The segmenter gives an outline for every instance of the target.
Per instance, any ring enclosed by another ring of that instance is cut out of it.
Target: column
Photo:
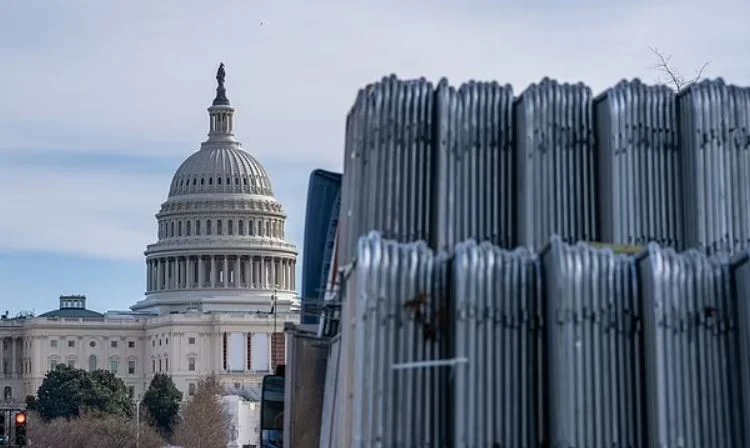
[[[252,284],[254,288],[258,289],[259,274],[258,269],[258,260],[255,256],[252,259]]]
[[[162,259],[158,259],[156,260],[157,266],[157,288],[155,289],[159,290],[163,289],[163,278],[164,272],[163,261]]]
[[[180,268],[180,289],[183,289],[187,287],[186,277],[187,271],[187,261],[185,257],[181,257],[179,262]]]
[[[174,260],[174,267],[175,271],[174,282],[174,288],[172,289],[180,289],[181,287],[182,281],[181,262],[180,257],[175,257]]]
[[[186,259],[186,270],[187,288],[191,289],[193,286],[193,282],[194,282],[193,278],[194,270],[193,271],[192,257],[188,256]]]
[[[252,284],[250,281],[250,273],[252,272],[253,258],[254,257],[247,257],[247,260],[245,260],[245,288],[250,288],[250,284],[251,286]]]
[[[266,289],[267,287],[267,278],[266,265],[266,261],[265,257],[261,256],[260,259],[260,267],[261,271],[260,282],[260,288],[262,289]]]
[[[17,339],[13,336],[11,339],[11,375],[15,378],[17,371],[17,349],[16,347],[17,343]]]
[[[223,272],[223,287],[226,288],[228,287],[229,274],[228,263],[228,257],[226,254],[223,258],[223,268],[222,266]]]
[[[205,269],[204,260],[202,255],[199,255],[197,259],[198,269],[198,282],[199,286],[198,287],[202,289],[204,287],[205,281],[204,277],[205,275]]]
[[[270,259],[271,263],[271,288],[276,289],[278,286],[277,269],[277,265],[278,259],[276,258],[272,258]]]
[[[209,276],[210,278],[210,282],[211,288],[215,288],[216,286],[216,261],[215,256],[211,255],[210,258],[211,259],[210,272]]]
[[[291,290],[291,261],[289,260],[285,260],[285,278],[286,288],[284,289]]]
[[[239,289],[241,286],[241,255],[236,255],[235,264],[235,268],[234,272],[235,278],[234,287]]]
[[[291,264],[291,285],[290,289],[295,291],[296,285],[296,261],[292,261]]]

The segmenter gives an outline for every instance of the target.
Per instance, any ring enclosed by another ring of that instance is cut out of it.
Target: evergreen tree
[[[147,390],[143,398],[143,404],[148,414],[152,424],[157,430],[167,438],[171,437],[175,425],[178,417],[182,397],[182,393],[177,389],[170,376],[166,374],[158,373],[153,377]]]
[[[99,370],[91,373],[61,364],[47,374],[37,392],[36,409],[43,418],[48,421],[59,417],[66,418],[78,417],[82,412],[90,412],[96,414],[119,416],[132,416],[132,408],[126,387],[123,381],[110,372]]]

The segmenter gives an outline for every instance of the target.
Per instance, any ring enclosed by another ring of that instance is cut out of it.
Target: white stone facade
[[[216,372],[229,387],[259,387],[263,376],[285,361],[284,322],[299,323],[299,302],[296,290],[296,247],[285,239],[285,214],[282,206],[273,196],[270,179],[261,165],[243,149],[234,136],[233,109],[226,98],[222,78],[214,105],[209,108],[210,127],[208,140],[179,167],[172,181],[169,196],[156,216],[158,224],[157,241],[146,248],[146,297],[132,306],[132,311],[100,314],[86,309],[85,296],[61,297],[59,309],[40,316],[0,320],[0,393],[9,394],[13,402],[35,394],[46,373],[58,363],[68,363],[87,370],[98,368],[112,370],[131,388],[134,400],[143,395],[154,373],[162,372],[170,374],[187,399],[202,376]]]

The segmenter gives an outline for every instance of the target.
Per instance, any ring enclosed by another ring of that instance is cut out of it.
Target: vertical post
[[[141,403],[140,399],[136,401],[136,448],[140,448],[140,403]]]

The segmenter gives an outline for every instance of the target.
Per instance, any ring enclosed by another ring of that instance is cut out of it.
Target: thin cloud
[[[5,69],[0,72],[0,85],[7,86],[0,111],[0,158],[21,152],[42,156],[61,147],[58,158],[73,152],[98,155],[125,154],[143,159],[144,167],[174,159],[173,168],[140,169],[136,166],[31,166],[14,162],[0,163],[0,207],[8,218],[0,220],[0,248],[52,250],[113,259],[142,260],[142,248],[156,237],[155,214],[164,198],[174,169],[205,140],[208,124],[206,109],[214,95],[216,65],[226,63],[229,100],[238,108],[236,127],[245,149],[257,156],[271,172],[275,190],[289,214],[289,233],[301,249],[307,176],[313,168],[341,169],[345,118],[359,88],[393,72],[403,77],[425,76],[434,81],[445,75],[455,84],[473,78],[511,83],[517,93],[546,75],[570,82],[585,81],[598,92],[624,78],[639,77],[651,82],[656,76],[649,47],[655,45],[673,55],[683,73],[711,59],[710,77],[721,76],[730,82],[750,85],[750,61],[745,55],[750,29],[743,22],[745,1],[721,0],[717,3],[660,1],[603,6],[590,0],[569,4],[545,0],[531,8],[515,2],[468,0],[460,2],[395,1],[367,2],[333,1],[224,1],[221,8],[204,2],[178,0],[113,2],[81,1],[79,9],[54,1],[4,3],[0,23],[0,48]],[[34,17],[34,27],[28,26],[27,17]]]

